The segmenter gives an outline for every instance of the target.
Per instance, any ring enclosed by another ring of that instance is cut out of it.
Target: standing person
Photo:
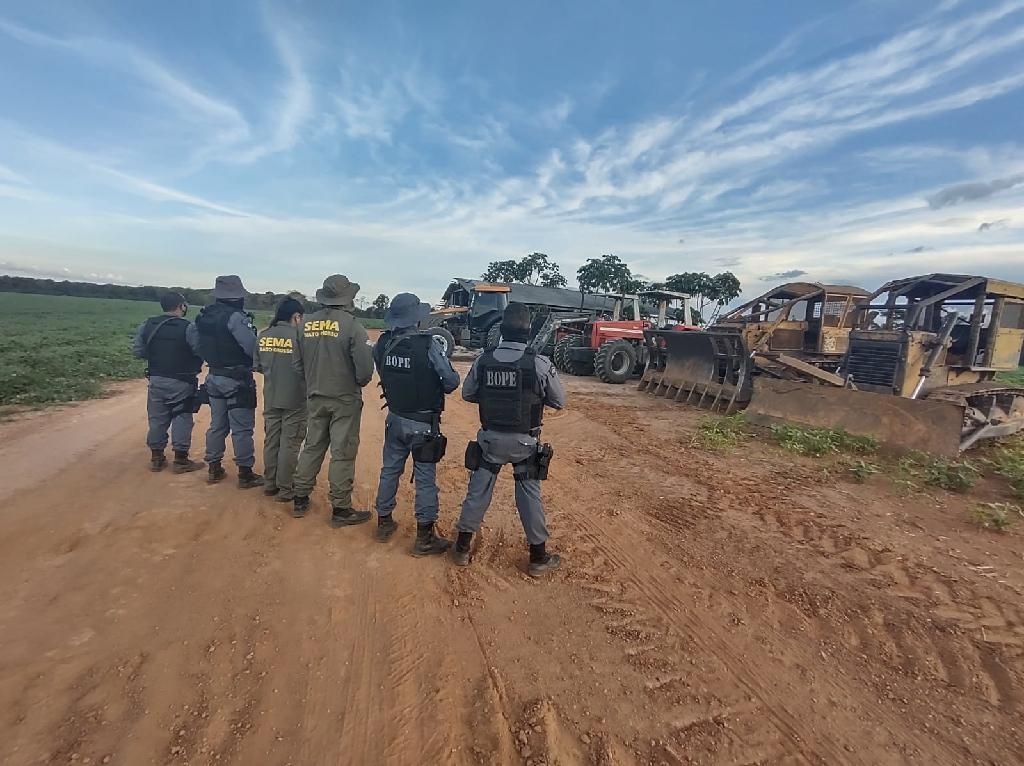
[[[303,374],[306,382],[308,424],[305,441],[293,480],[294,505],[293,516],[300,519],[309,509],[311,493],[328,448],[331,452],[329,475],[333,527],[364,523],[370,518],[370,512],[353,510],[352,497],[362,409],[361,391],[373,377],[372,349],[366,331],[353,315],[354,298],[361,287],[342,275],[332,275],[325,279],[322,289],[317,291],[316,300],[324,308],[304,318],[294,362],[298,371]]]
[[[203,365],[198,353],[198,337],[195,326],[185,318],[188,308],[185,298],[180,293],[168,292],[161,296],[160,304],[164,313],[150,318],[139,327],[134,338],[132,350],[135,357],[148,361],[146,373],[148,380],[147,410],[149,426],[147,444],[151,450],[151,471],[161,471],[166,465],[165,449],[167,444],[169,427],[174,455],[172,471],[179,474],[202,469],[203,463],[189,459],[199,371]]]
[[[539,442],[544,406],[562,410],[565,403],[565,392],[557,373],[549,360],[528,347],[531,324],[529,309],[525,304],[512,301],[505,310],[501,326],[501,341],[495,349],[486,352],[475,361],[463,385],[463,399],[479,405],[481,427],[476,442],[471,442],[466,453],[466,466],[471,472],[467,493],[457,525],[458,535],[452,558],[457,565],[466,566],[470,563],[472,537],[479,529],[491,501],[498,473],[505,464],[513,465],[516,504],[529,546],[529,574],[537,577],[560,566],[560,556],[546,552],[547,531],[539,481],[545,479],[553,450]]]
[[[292,486],[293,476],[299,452],[306,430],[306,396],[304,379],[294,364],[295,350],[298,344],[298,331],[305,311],[301,302],[289,296],[278,305],[272,324],[258,336],[258,371],[264,375],[264,495],[276,496],[279,502],[293,502]]]
[[[378,518],[377,539],[387,541],[398,527],[393,517],[399,483],[409,455],[413,456],[413,471],[416,483],[415,508],[417,533],[412,555],[421,556],[443,554],[451,545],[451,541],[437,536],[433,530],[438,514],[438,489],[436,481],[436,464],[442,459],[447,441],[440,431],[440,419],[445,397],[459,386],[460,377],[452,367],[440,342],[434,336],[420,333],[418,327],[431,311],[415,294],[403,293],[396,296],[385,314],[385,323],[389,329],[378,340],[373,353],[389,413],[386,419],[381,471],[376,503]]]
[[[263,477],[253,472],[255,457],[253,433],[255,425],[256,387],[253,375],[257,340],[251,316],[244,312],[245,288],[237,275],[217,276],[213,293],[214,302],[203,309],[196,320],[201,354],[210,368],[204,383],[210,398],[211,422],[206,437],[206,460],[209,465],[208,483],[216,483],[225,478],[226,472],[222,465],[227,435],[231,434],[239,488],[247,489],[262,485]]]

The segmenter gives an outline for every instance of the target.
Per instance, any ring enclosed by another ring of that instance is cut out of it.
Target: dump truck
[[[529,306],[533,317],[533,337],[539,333],[552,314],[568,318],[587,318],[601,313],[610,314],[616,301],[613,296],[581,292],[573,290],[515,283],[498,283],[459,278],[451,281],[443,296],[440,304],[434,308],[423,328],[436,335],[453,350],[456,344],[472,349],[490,348],[497,344],[500,333],[500,322],[504,310],[511,301],[522,302]],[[550,342],[544,350],[550,354]]]
[[[849,333],[847,349],[839,375],[767,380],[758,379],[747,411],[754,422],[788,422],[844,430],[853,434],[871,436],[896,449],[923,451],[951,458],[987,439],[1008,435],[1024,429],[1024,387],[1001,382],[996,375],[1017,369],[1024,346],[1024,285],[982,276],[933,274],[890,281],[857,306],[854,330]]]
[[[640,385],[640,389],[659,396],[666,396],[722,413],[731,413],[748,405],[757,380],[762,377],[802,378],[808,375],[836,376],[845,356],[857,306],[869,296],[869,291],[855,286],[794,282],[778,286],[730,311],[702,331],[681,333],[652,328],[644,332],[647,363]]]

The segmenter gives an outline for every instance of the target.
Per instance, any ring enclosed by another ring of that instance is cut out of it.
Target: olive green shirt
[[[258,337],[257,371],[264,375],[263,395],[265,408],[286,409],[291,410],[306,407],[305,381],[301,372],[293,363],[298,343],[297,329],[290,324],[281,322],[260,333]]]
[[[336,398],[350,396],[361,396],[361,391],[372,379],[374,368],[372,349],[366,330],[350,313],[339,308],[326,307],[315,313],[307,315],[299,329],[297,352],[294,356],[295,367],[305,377],[307,397],[319,396]]]

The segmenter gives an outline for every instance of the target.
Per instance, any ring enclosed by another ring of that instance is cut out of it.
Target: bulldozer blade
[[[753,423],[764,425],[787,423],[845,431],[854,435],[869,436],[896,450],[915,450],[952,458],[959,455],[965,406],[947,401],[912,400],[886,394],[852,390],[804,382],[782,380],[759,376],[745,415]]]
[[[740,334],[731,332],[656,330],[645,330],[644,335],[648,353],[648,362],[639,387],[644,391],[719,412],[729,413],[743,407],[750,398],[751,388],[750,383],[751,361]]]

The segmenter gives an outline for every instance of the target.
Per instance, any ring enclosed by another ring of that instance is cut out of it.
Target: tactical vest
[[[381,339],[382,354],[379,367],[384,394],[390,413],[410,419],[429,422],[444,409],[444,393],[440,377],[430,364],[428,353],[433,336],[422,334],[411,334],[396,342],[387,332]]]
[[[485,353],[477,364],[479,412],[482,427],[487,430],[527,434],[541,426],[543,413],[543,400],[540,394],[536,368],[536,351],[527,348],[520,359],[510,362],[501,362],[495,359],[493,350]]]
[[[231,315],[242,310],[219,301],[203,308],[195,322],[199,335],[200,353],[212,369],[238,367],[251,368],[253,361],[249,354],[239,345],[228,326]]]
[[[193,351],[187,342],[186,333],[189,322],[181,317],[169,317],[165,314],[152,317],[145,324],[142,334],[149,375],[186,380],[191,380],[196,377],[202,366],[202,361]]]

